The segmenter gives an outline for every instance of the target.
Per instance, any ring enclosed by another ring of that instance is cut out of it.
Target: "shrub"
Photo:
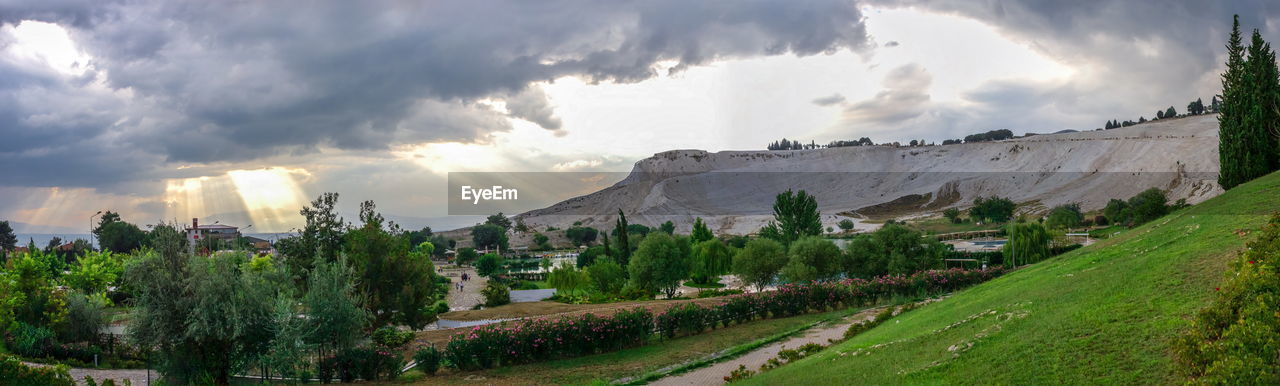
[[[5,384],[26,385],[74,386],[75,382],[68,373],[68,369],[64,364],[51,367],[33,367],[25,364],[15,357],[0,355],[0,378]]]
[[[414,359],[417,363],[417,367],[424,373],[429,375],[433,375],[438,371],[442,354],[434,347],[427,347],[417,351],[414,355]]]
[[[1276,318],[1276,310],[1280,308],[1280,271],[1276,268],[1280,260],[1280,215],[1275,215],[1256,238],[1250,242],[1226,274],[1227,279],[1217,290],[1213,303],[1199,312],[1193,320],[1191,328],[1175,340],[1174,349],[1181,371],[1201,382],[1213,384],[1280,384],[1280,359],[1275,354],[1280,351],[1280,318]]]
[[[322,381],[327,382],[332,380],[335,375],[338,380],[349,383],[358,379],[369,380],[388,380],[393,379],[398,375],[402,360],[398,356],[386,351],[377,350],[369,348],[353,348],[339,351],[336,355],[324,359],[320,365]]]
[[[510,290],[504,285],[495,281],[489,281],[485,288],[481,290],[481,292],[485,299],[484,307],[494,307],[510,303]]]
[[[376,329],[372,334],[371,338],[374,343],[382,347],[390,349],[395,349],[403,346],[412,340],[414,337],[413,331],[400,331],[396,328],[391,326],[386,326]]]
[[[23,356],[36,358],[47,356],[54,345],[54,332],[48,328],[41,326],[37,326],[19,322],[12,333],[9,347],[13,353]]]
[[[744,293],[744,291],[739,289],[707,289],[700,291],[697,297],[700,298],[704,298],[724,296],[740,294]]]

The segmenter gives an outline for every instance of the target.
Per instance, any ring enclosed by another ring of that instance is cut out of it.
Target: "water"
[[[50,240],[56,237],[61,238],[63,243],[71,242],[77,239],[82,239],[94,242],[95,249],[97,247],[96,240],[92,238],[92,234],[86,233],[67,233],[63,234],[45,233],[17,233],[17,246],[27,246],[30,241],[34,241],[37,248],[42,248],[46,247]]]

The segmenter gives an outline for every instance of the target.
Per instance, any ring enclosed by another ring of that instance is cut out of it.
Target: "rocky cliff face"
[[[728,151],[672,150],[637,162],[630,175],[612,187],[517,216],[527,224],[564,227],[578,220],[589,226],[608,227],[618,209],[624,210],[631,222],[652,225],[672,220],[680,230],[688,231],[695,217],[703,217],[718,233],[751,234],[769,220],[775,195],[789,189],[806,191],[817,197],[825,226],[833,226],[845,217],[857,220],[910,217],[934,213],[950,207],[967,208],[976,197],[994,195],[1008,197],[1021,204],[1020,212],[1040,213],[1055,205],[1077,202],[1086,210],[1101,209],[1110,198],[1127,198],[1152,186],[1167,190],[1171,200],[1184,199],[1193,204],[1222,193],[1215,180],[1218,168],[1216,115],[1164,120],[1115,130],[1039,135],[996,142],[920,147],[895,147],[879,146],[787,151]]]

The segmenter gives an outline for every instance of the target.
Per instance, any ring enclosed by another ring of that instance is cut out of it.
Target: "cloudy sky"
[[[1275,41],[1280,6],[1268,1],[747,1],[433,1],[421,2],[0,0],[0,218],[17,222],[23,232],[74,232],[97,210],[111,209],[140,224],[197,217],[254,226],[255,231],[284,231],[299,225],[298,208],[323,191],[341,192],[341,209],[352,213],[360,200],[375,200],[381,210],[409,226],[454,227],[472,220],[445,216],[445,175],[460,171],[627,171],[636,160],[670,149],[757,149],[782,137],[823,142],[867,136],[877,141],[939,140],[1002,127],[1021,133],[1096,128],[1109,118],[1132,119],[1217,93],[1231,14]]]

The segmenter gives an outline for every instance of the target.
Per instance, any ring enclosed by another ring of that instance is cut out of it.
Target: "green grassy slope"
[[[1203,203],[1172,214],[1099,243],[1034,265],[959,293],[946,300],[912,311],[810,358],[753,377],[745,383],[765,384],[844,383],[1161,383],[1180,382],[1170,349],[1171,339],[1187,326],[1190,315],[1206,305],[1223,276],[1226,261],[1242,248],[1248,234],[1265,223],[1268,213],[1280,210],[1280,173],[1274,173]]]

